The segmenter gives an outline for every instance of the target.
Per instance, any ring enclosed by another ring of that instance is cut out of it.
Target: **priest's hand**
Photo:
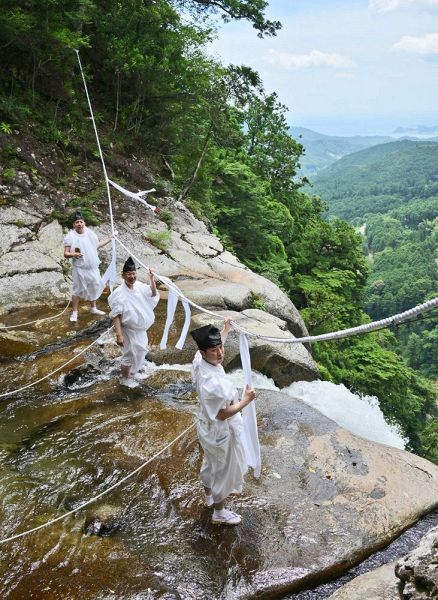
[[[247,386],[246,384],[244,395],[242,401],[244,404],[244,406],[246,406],[255,399],[256,395],[256,392],[254,388],[249,388],[248,384]]]
[[[228,316],[224,318],[223,331],[223,332],[228,334],[232,327],[231,322],[232,324],[232,317]]]
[[[124,339],[123,335],[118,334],[117,336],[116,334],[116,341],[117,345],[122,346],[124,346]]]

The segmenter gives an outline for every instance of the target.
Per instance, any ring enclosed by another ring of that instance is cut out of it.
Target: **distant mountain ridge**
[[[321,196],[329,205],[329,214],[338,216],[350,221],[357,219],[361,220],[368,214],[385,213],[392,209],[403,205],[411,199],[425,199],[438,195],[438,143],[431,141],[398,140],[389,143],[376,145],[344,157],[319,173],[313,183],[312,192]]]
[[[394,131],[395,134],[400,134],[400,133],[404,134],[417,135],[438,135],[438,125],[432,126],[419,125],[416,127],[397,127]]]
[[[361,136],[359,135],[346,137],[325,135],[303,127],[290,127],[290,134],[304,146],[305,152],[300,161],[302,174],[309,178],[313,179],[318,172],[332,164],[336,161],[351,153],[379,144],[383,144],[394,140],[394,138],[387,136]]]

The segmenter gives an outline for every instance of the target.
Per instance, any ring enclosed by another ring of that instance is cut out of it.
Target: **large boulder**
[[[284,387],[296,381],[312,381],[319,378],[319,373],[316,365],[307,349],[301,343],[279,343],[266,341],[256,337],[248,336],[252,368],[272,378],[277,386]],[[266,312],[256,309],[247,309],[240,312],[229,310],[225,311],[219,310],[214,311],[221,317],[231,316],[235,322],[243,327],[248,331],[260,335],[271,336],[287,339],[294,339],[293,335],[288,331],[286,322]],[[173,328],[167,349],[161,350],[157,344],[158,339],[151,338],[154,343],[149,351],[148,358],[157,364],[184,364],[192,361],[197,348],[190,335],[188,335],[184,348],[178,351],[173,345],[179,337],[181,323],[179,318],[178,327]],[[225,349],[224,367],[228,370],[236,369],[241,367],[238,330],[233,329],[228,336]],[[220,327],[220,322],[207,314],[202,313],[192,315],[191,324],[191,330],[213,321]]]
[[[240,578],[235,587],[241,598],[267,597],[271,594],[295,590],[312,580],[321,579],[322,574],[333,576],[360,561],[391,540],[437,504],[438,490],[438,466],[407,452],[360,438],[341,428],[312,408],[283,394],[265,391],[260,393],[256,402],[262,450],[263,471],[260,481],[248,480],[243,499],[235,504],[244,517],[238,556],[256,556],[257,567]]]
[[[38,228],[39,222],[34,214],[29,214],[18,208],[7,207],[0,210],[0,225],[1,229],[0,244],[0,302],[3,312],[19,306],[30,306],[37,303],[56,304],[65,300],[68,295],[70,286],[64,275],[62,248],[62,229],[57,221],[53,221],[46,225],[41,227],[36,234],[25,225]]]

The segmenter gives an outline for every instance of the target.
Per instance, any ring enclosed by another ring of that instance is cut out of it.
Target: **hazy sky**
[[[438,125],[438,0],[269,0],[268,18],[282,21],[283,27],[275,38],[258,38],[255,30],[248,23],[229,23],[221,27],[218,38],[212,46],[212,52],[225,63],[246,64],[257,70],[261,75],[267,91],[277,91],[280,100],[289,107],[289,121],[291,125],[304,126],[329,134],[360,134],[390,133],[396,126]]]

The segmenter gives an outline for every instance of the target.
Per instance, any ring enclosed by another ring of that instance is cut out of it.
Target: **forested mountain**
[[[371,272],[367,283],[365,309],[373,320],[384,318],[408,309],[438,295],[438,145],[431,142],[414,142],[404,140],[367,149],[344,158],[318,177],[314,188],[328,203],[328,211],[331,216],[341,216],[357,224],[366,223],[364,247],[371,261]],[[408,326],[400,327],[396,333],[400,353],[409,365],[432,377],[438,377],[438,318],[432,316]]]
[[[415,199],[425,199],[438,195],[438,144],[430,141],[424,142],[402,140],[372,147],[346,156],[319,174],[314,181],[312,191],[324,198],[328,205],[328,214],[338,216],[359,224],[367,214],[385,213],[391,209],[403,206],[409,201]]]
[[[304,153],[300,159],[301,171],[302,174],[312,180],[318,172],[332,164],[343,157],[347,155],[368,147],[393,141],[393,138],[386,136],[334,136],[322,134],[306,128],[300,127],[291,127],[290,132],[292,136],[300,141],[304,148]]]
[[[104,186],[93,189],[81,177],[82,164],[99,160],[74,50],[79,48],[86,71],[107,163],[120,172],[124,156],[135,156],[152,175],[157,192],[180,200],[218,232],[225,246],[250,267],[280,285],[301,312],[312,335],[358,325],[370,319],[363,311],[369,266],[361,248],[362,238],[348,222],[324,219],[325,205],[317,196],[304,193],[298,169],[304,147],[289,135],[285,108],[274,93],[266,92],[258,74],[244,65],[223,65],[209,57],[205,48],[214,31],[213,18],[248,19],[259,35],[275,35],[281,24],[265,19],[266,0],[158,0],[154,2],[142,0],[49,0],[33,3],[22,0],[5,0],[0,15],[0,45],[3,49],[0,76],[0,114],[1,182],[11,182],[21,170],[34,182],[45,165],[32,160],[32,145],[43,146],[49,161],[51,151],[64,158],[64,167],[54,182],[70,199],[62,206],[54,199],[54,217],[61,218],[79,204],[89,220],[97,218],[92,208],[105,198]],[[426,417],[435,410],[435,393],[429,381],[409,369],[395,352],[395,336],[388,331],[312,346],[325,378],[342,383],[357,391],[378,396],[385,416],[399,423],[410,440],[411,448],[435,459],[434,429]],[[171,228],[172,213],[161,216]],[[1,203],[13,202],[13,198],[1,198]]]

